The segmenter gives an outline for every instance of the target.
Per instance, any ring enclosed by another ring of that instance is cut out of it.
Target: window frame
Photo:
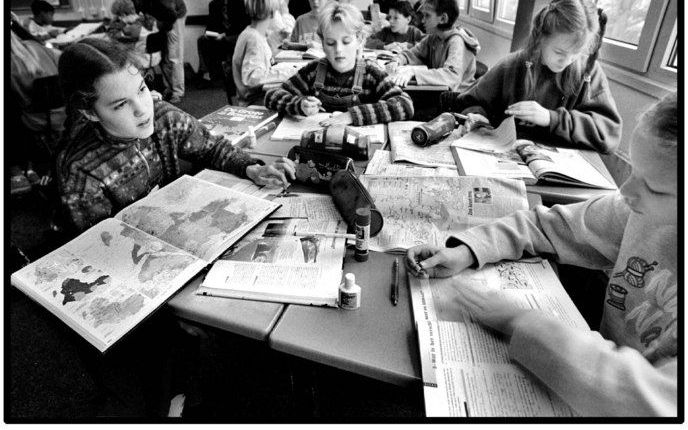
[[[476,9],[473,4],[473,0],[468,0],[468,15],[479,20],[486,22],[491,24],[494,23],[495,11],[495,4],[496,0],[489,0],[489,11],[485,11],[480,9]]]
[[[627,44],[611,41],[605,37],[603,43],[600,53],[600,59],[605,60],[613,64],[641,73],[646,73],[650,67],[650,63],[653,52],[657,46],[659,35],[664,23],[666,13],[669,8],[670,0],[652,0],[645,19],[637,47],[634,48]]]
[[[499,29],[509,33],[513,33],[513,31],[515,24],[516,16],[513,22],[503,19],[499,17],[499,9],[501,5],[508,1],[515,1],[517,4],[517,11],[518,9],[518,2],[521,0],[495,0],[494,15],[494,21],[493,23],[495,27]]]

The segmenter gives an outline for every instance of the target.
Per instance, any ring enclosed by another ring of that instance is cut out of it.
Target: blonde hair
[[[318,13],[318,28],[317,33],[322,39],[324,33],[330,29],[334,23],[343,23],[344,27],[359,38],[363,36],[364,24],[363,17],[360,10],[351,4],[345,3],[340,3],[335,1],[327,3]]]
[[[114,0],[111,6],[111,11],[112,15],[118,17],[136,14],[135,6],[132,0]]]
[[[247,16],[253,20],[263,20],[271,17],[273,13],[281,9],[281,0],[244,0],[245,9]]]

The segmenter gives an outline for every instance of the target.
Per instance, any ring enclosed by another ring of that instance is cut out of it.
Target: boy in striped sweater
[[[322,38],[326,58],[309,63],[280,87],[268,92],[265,99],[265,106],[285,114],[311,116],[323,109],[328,112],[342,112],[322,122],[321,126],[342,125],[366,125],[411,119],[413,115],[413,105],[409,96],[399,87],[393,84],[385,72],[375,65],[366,63],[358,55],[363,43],[363,19],[360,11],[351,5],[331,2],[321,10],[318,16],[319,25],[318,32]]]

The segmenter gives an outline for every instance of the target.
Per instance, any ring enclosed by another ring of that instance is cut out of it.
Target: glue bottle
[[[355,276],[352,272],[345,275],[345,281],[341,284],[339,288],[338,303],[340,308],[347,310],[354,310],[360,308],[361,294],[361,288],[355,282]]]
[[[356,209],[355,228],[355,233],[356,237],[355,242],[355,250],[354,257],[356,261],[362,262],[367,261],[369,256],[370,226],[370,218],[371,220],[370,209],[367,207],[364,207]]]

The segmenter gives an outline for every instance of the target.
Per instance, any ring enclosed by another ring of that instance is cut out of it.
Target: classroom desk
[[[199,274],[171,299],[166,303],[176,316],[187,320],[223,330],[236,334],[258,340],[265,341],[278,320],[286,305],[280,303],[264,302],[196,295],[195,292],[206,274],[206,270]]]
[[[372,252],[367,262],[355,262],[352,250],[348,250],[344,262],[343,273],[355,273],[357,283],[362,289],[361,306],[359,310],[349,311],[338,309],[293,305],[288,305],[268,338],[269,346],[278,351],[392,384],[403,386],[408,386],[421,381],[420,357],[405,268],[403,262],[404,255]],[[399,278],[400,282],[398,306],[393,306],[390,299],[392,276],[392,264],[396,256],[400,262]],[[539,195],[528,193],[528,200],[530,208],[541,203]]]

